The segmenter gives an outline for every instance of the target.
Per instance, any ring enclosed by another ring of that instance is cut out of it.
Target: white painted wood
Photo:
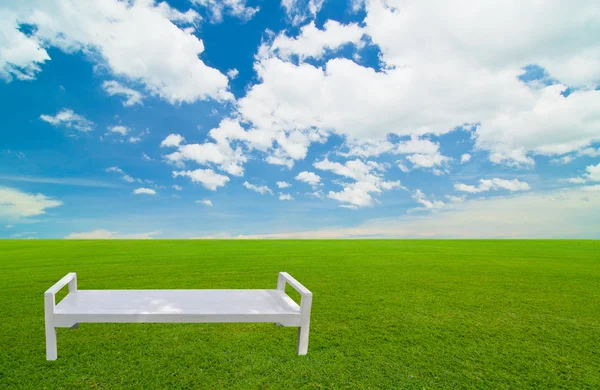
[[[310,324],[310,318],[312,302],[312,293],[293,277],[286,272],[280,272],[278,278],[277,290],[285,292],[285,284],[287,283],[302,295],[300,307],[301,317],[300,325],[298,331],[298,336],[297,355],[307,355],[308,347]]]
[[[54,323],[54,318],[55,296],[52,292],[46,292],[44,295],[45,329],[46,347],[46,360],[57,360],[57,350],[56,329]]]
[[[69,294],[77,292],[77,280],[76,273],[75,275],[71,281],[69,282],[68,283],[68,288]],[[70,327],[72,329],[77,329],[79,328],[79,324],[77,322]]]
[[[59,291],[66,285],[74,280],[75,280],[75,284],[74,282],[75,290],[77,285],[76,278],[76,273],[68,273],[66,276],[61,279],[45,292],[48,293],[55,294]]]
[[[279,273],[278,288],[274,290],[78,290],[76,275],[73,273],[66,276],[46,292],[46,324],[47,360],[56,360],[56,327],[76,327],[80,323],[103,323],[107,322],[120,323],[146,323],[150,322],[167,323],[238,322],[274,322],[284,326],[299,326],[298,354],[307,354],[308,338],[312,293],[287,273]],[[299,306],[284,292],[286,282],[302,294],[302,300]],[[55,305],[55,293],[67,284],[69,285],[69,294],[60,302]],[[284,281],[280,290],[280,280]]]
[[[50,288],[44,293],[45,330],[46,344],[46,356],[47,360],[57,360],[57,349],[55,307],[56,309],[55,298],[55,294],[68,284],[69,293],[75,293],[77,290],[77,284],[76,273],[69,273]],[[72,325],[76,327],[77,323]]]

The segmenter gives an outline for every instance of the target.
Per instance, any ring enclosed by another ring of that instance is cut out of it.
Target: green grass
[[[243,388],[496,388],[600,388],[600,241],[85,241],[0,241],[0,388]],[[278,328],[270,324],[81,324],[78,330],[58,329],[58,361],[45,361],[43,292],[71,270],[77,272],[80,289],[274,288],[278,271],[288,271],[314,293],[309,352],[307,356],[295,356],[296,328]]]

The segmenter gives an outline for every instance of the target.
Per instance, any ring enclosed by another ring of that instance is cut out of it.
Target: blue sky
[[[456,5],[403,1],[301,1],[187,0],[163,2],[139,1],[11,0],[0,5],[0,238],[249,238],[560,237],[600,238],[600,30],[598,2],[581,0],[576,6],[558,3],[466,2]]]

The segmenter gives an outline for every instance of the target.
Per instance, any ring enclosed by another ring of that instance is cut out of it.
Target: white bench
[[[56,327],[76,328],[81,323],[169,323],[248,322],[273,322],[280,326],[299,327],[297,355],[307,354],[312,297],[312,293],[286,272],[280,272],[276,289],[254,290],[78,290],[76,273],[70,273],[45,292],[45,312],[46,356],[47,360],[57,360],[57,350]],[[301,294],[301,304],[296,304],[285,292],[286,282]],[[68,283],[68,294],[56,305],[55,294]]]

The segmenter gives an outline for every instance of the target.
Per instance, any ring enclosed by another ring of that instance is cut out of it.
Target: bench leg
[[[306,325],[298,328],[298,337],[297,354],[300,355],[306,355],[308,350],[309,332],[309,327],[310,326]]]
[[[273,323],[276,325],[274,326],[281,327],[282,325],[282,324],[278,322]]]
[[[79,327],[79,323],[76,323],[69,328],[71,329],[78,329]]]
[[[46,359],[52,361],[57,359],[57,348],[56,329],[52,323],[46,322],[46,327],[45,331],[46,335]]]

